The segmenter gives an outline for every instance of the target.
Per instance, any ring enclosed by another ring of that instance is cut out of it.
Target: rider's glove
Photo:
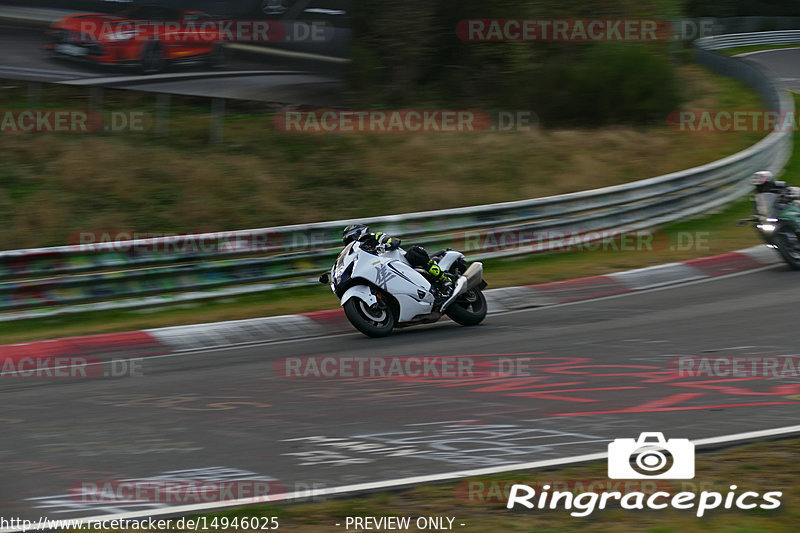
[[[391,237],[384,233],[375,233],[375,237],[378,244],[384,245],[386,250],[395,250],[399,247],[401,243],[400,239]]]
[[[370,247],[377,246],[378,242],[374,234],[370,233],[366,233],[359,237],[358,241],[361,243]]]

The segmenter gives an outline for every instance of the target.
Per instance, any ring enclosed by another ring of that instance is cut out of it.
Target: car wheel
[[[140,69],[143,74],[152,74],[160,72],[164,69],[165,60],[164,60],[160,45],[157,43],[148,43],[143,53],[140,65]]]
[[[261,11],[264,15],[271,16],[279,16],[285,14],[289,10],[290,4],[290,0],[262,0],[261,5]]]
[[[216,44],[209,54],[207,62],[209,67],[213,69],[223,68],[227,64],[227,59],[225,49],[223,45],[219,44]]]

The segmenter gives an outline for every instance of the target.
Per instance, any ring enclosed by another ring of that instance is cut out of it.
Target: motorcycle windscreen
[[[774,208],[777,198],[777,194],[766,192],[756,194],[755,199],[755,206],[758,214],[765,217],[770,217],[774,216]]]
[[[344,262],[346,257],[351,253],[354,243],[351,242],[341,251],[334,265],[334,269],[340,268]]]

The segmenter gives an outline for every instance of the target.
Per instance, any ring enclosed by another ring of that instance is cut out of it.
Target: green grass
[[[506,510],[502,489],[509,489],[511,483],[524,483],[536,488],[546,482],[607,481],[605,461],[555,468],[502,474],[459,481],[315,502],[244,507],[220,513],[205,515],[209,521],[214,517],[236,517],[275,516],[279,518],[281,531],[323,533],[344,530],[333,525],[349,516],[453,516],[466,526],[455,529],[466,532],[594,532],[621,531],[678,533],[700,531],[724,533],[777,532],[795,533],[800,519],[800,463],[796,460],[800,449],[800,439],[790,439],[741,445],[713,451],[697,451],[696,476],[692,481],[676,481],[667,486],[672,492],[710,490],[726,494],[731,484],[738,485],[737,494],[750,490],[755,492],[782,491],[781,507],[773,511],[712,510],[700,519],[690,510],[629,511],[614,507],[596,511],[587,518],[575,518],[563,510]],[[632,490],[647,490],[634,486]]]
[[[444,134],[291,134],[275,131],[269,106],[245,102],[229,104],[224,143],[208,145],[209,111],[208,100],[173,97],[169,138],[156,139],[151,131],[125,133],[0,135],[0,225],[0,250],[73,243],[78,232],[206,232],[302,223],[454,207],[545,196],[628,182],[713,161],[755,143],[760,134],[713,134],[672,131],[665,122],[645,128],[621,127]],[[759,109],[759,97],[743,85],[695,66],[680,66],[679,71],[687,109]],[[46,85],[36,107],[48,109],[85,109],[89,104],[86,89]],[[141,111],[151,115],[155,112],[155,96],[106,89],[103,104],[106,111]],[[24,84],[0,81],[0,109],[23,109],[30,106]]]
[[[785,44],[783,45],[759,45],[739,47],[727,49],[717,50],[717,52],[726,55],[733,56],[744,53],[756,51],[792,48],[800,47],[800,44]]]
[[[787,164],[781,179],[782,179],[794,185],[798,185],[800,182],[800,134],[795,131],[793,139],[792,155]],[[793,96],[796,109],[800,109],[800,94],[794,92]]]
[[[492,287],[532,284],[594,275],[711,255],[758,244],[758,239],[751,229],[735,226],[735,221],[749,215],[749,205],[744,200],[711,217],[671,225],[657,233],[653,249],[626,251],[571,252],[487,261],[485,265],[487,279]],[[0,344],[51,338],[313,311],[337,307],[336,299],[325,286],[318,286],[228,298],[223,298],[143,310],[115,310],[0,323]],[[76,216],[91,218],[98,206],[86,193],[83,170],[57,167],[58,172],[41,162],[60,150],[52,143],[97,142],[118,141],[108,136],[86,140],[47,137],[10,139],[20,151],[11,155],[11,163],[0,168],[0,189],[0,221],[30,237],[42,225],[57,224],[59,233],[74,226]],[[159,175],[146,173],[125,185],[125,170],[111,166],[110,172],[98,172],[96,182],[110,188],[101,192],[119,201],[114,214],[105,222],[91,222],[95,229],[143,229],[120,221],[129,215],[146,220],[149,229],[177,231],[168,215],[149,214],[154,205],[166,204],[179,193],[172,181],[159,179]],[[545,169],[533,167],[522,170],[554,180],[542,190],[550,193],[577,187],[576,183],[597,169],[599,154],[590,155],[584,147],[588,142],[609,152],[602,156],[611,165],[639,137],[626,130],[609,129],[600,131],[555,131],[547,133],[551,141],[576,152],[568,172],[563,162]],[[756,108],[757,97],[732,80],[696,73],[689,88],[691,100],[711,102],[722,108]],[[224,185],[233,189],[213,200],[195,197],[195,188],[201,194],[214,194],[214,188],[204,192],[204,178],[188,193],[197,210],[190,215],[205,219],[195,231],[223,229],[227,203],[252,201],[244,181]],[[701,152],[706,162],[728,154],[706,144],[706,134],[657,132],[655,144],[669,152],[668,136],[680,137],[695,144],[694,157],[681,151],[673,155],[675,165],[683,169]],[[258,146],[251,128],[254,118],[234,117],[248,133],[229,146],[211,147],[197,164],[208,164],[208,157],[222,157],[229,152],[269,150]],[[494,201],[505,195],[519,198],[519,178],[508,177],[500,186],[490,185],[485,177],[494,175],[487,169],[485,176],[475,176],[475,191],[482,196],[473,203]],[[709,232],[707,245],[683,250],[670,248],[664,244],[678,239],[681,232]],[[356,143],[388,151],[392,141],[383,138],[371,137],[360,139],[341,139],[342,143]],[[173,111],[173,120],[182,126],[200,119],[188,104]],[[758,134],[740,135],[723,134],[728,148],[748,146],[758,138]],[[41,188],[54,187],[81,207],[58,206]],[[501,136],[516,149],[530,151],[534,145],[512,133]],[[134,135],[128,155],[134,156],[136,147],[152,146],[162,142]],[[31,181],[12,172],[22,165],[38,170],[41,181]],[[178,135],[164,142],[169,150],[187,149],[185,136]],[[413,192],[396,199],[409,211],[418,209]],[[484,138],[487,165],[494,160],[495,137]],[[310,140],[296,139],[282,146],[283,158]],[[635,160],[625,171],[625,176],[645,177]],[[124,93],[114,98],[123,98],[125,104],[134,107],[141,96]],[[323,151],[339,141],[313,137]],[[51,88],[50,99],[66,99],[63,88]],[[798,176],[798,158],[793,159],[786,176]],[[652,146],[644,146],[642,164],[651,162]],[[383,200],[371,208],[386,210],[390,204]],[[578,180],[555,186],[559,178],[574,178]],[[403,143],[420,147],[415,139],[406,139]],[[384,152],[389,159],[401,157],[399,153]],[[253,227],[267,225],[252,219],[248,225]],[[379,189],[385,181],[366,183]],[[14,196],[2,210],[4,197]],[[185,184],[193,183],[194,176],[188,175]],[[469,165],[458,164],[457,174]],[[78,161],[94,162],[72,154]],[[46,244],[49,237],[34,237]],[[438,182],[426,186],[439,190]],[[503,168],[513,167],[504,159]],[[585,181],[580,188],[593,186]],[[584,150],[574,150],[583,142]],[[464,136],[451,142],[464,142]],[[174,160],[180,167],[184,159]],[[325,195],[326,188],[316,194]]]

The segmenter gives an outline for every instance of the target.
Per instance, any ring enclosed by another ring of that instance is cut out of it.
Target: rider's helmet
[[[763,191],[773,187],[775,182],[773,173],[769,171],[757,171],[751,178],[751,184],[755,187],[760,191]]]
[[[346,227],[343,231],[342,239],[344,246],[359,239],[363,235],[369,233],[369,227],[363,224],[351,224]]]

